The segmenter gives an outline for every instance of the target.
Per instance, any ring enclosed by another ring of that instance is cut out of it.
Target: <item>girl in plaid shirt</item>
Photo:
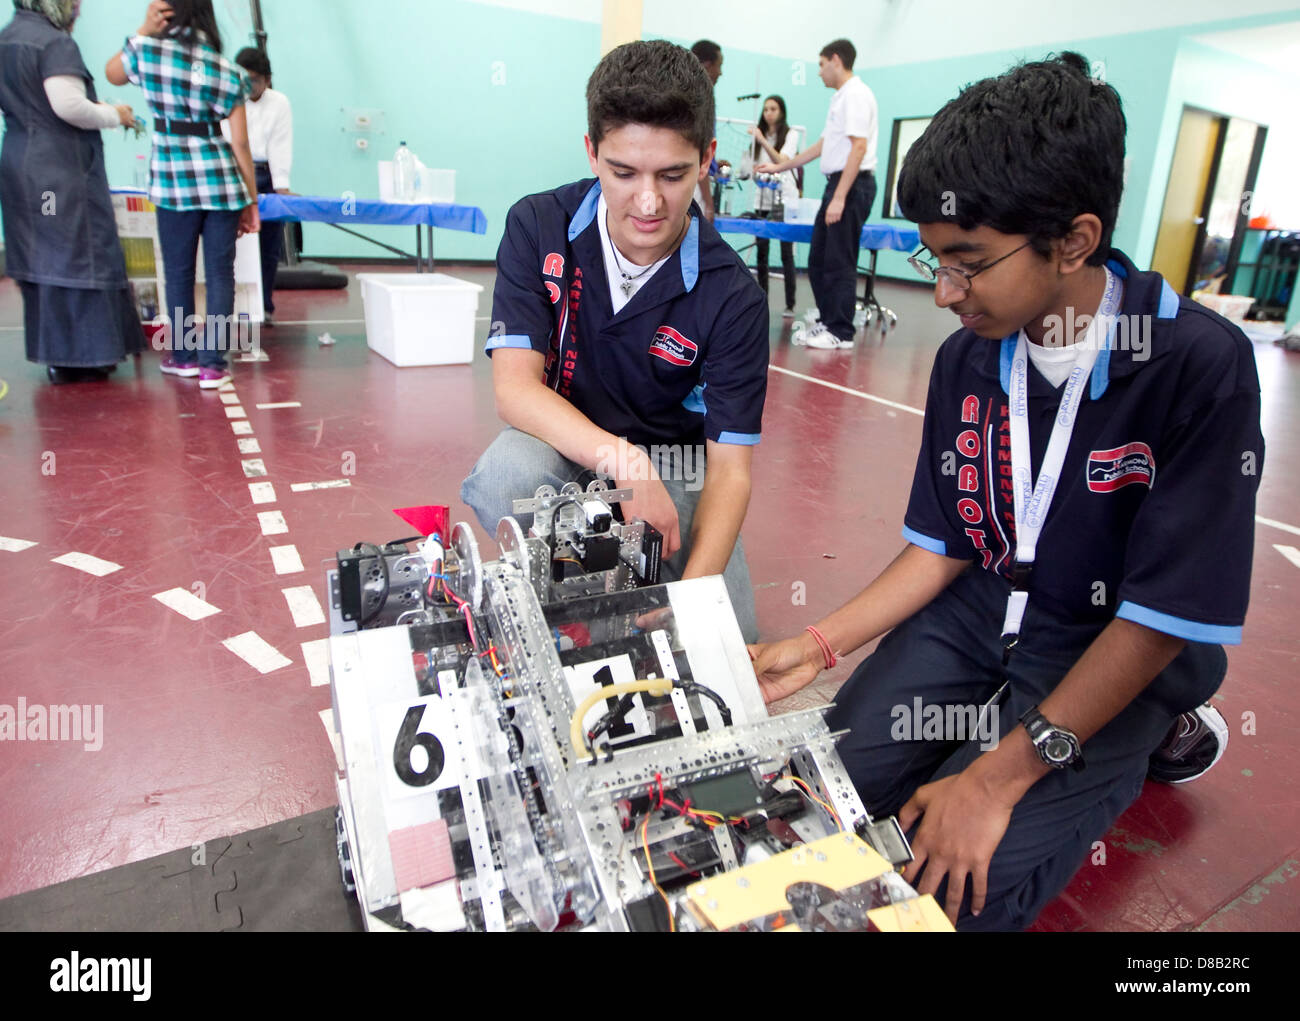
[[[171,351],[160,367],[165,374],[198,378],[202,389],[216,389],[229,378],[225,354],[239,334],[233,327],[235,238],[260,229],[253,169],[248,143],[244,105],[247,85],[237,68],[221,55],[221,40],[210,0],[152,0],[139,30],[108,63],[105,73],[112,84],[140,84],[156,121],[149,194],[156,207],[164,263],[168,310],[172,323]],[[194,319],[194,279],[198,238],[203,240],[207,293],[205,324]],[[230,121],[232,142],[227,144],[218,126],[224,118]]]

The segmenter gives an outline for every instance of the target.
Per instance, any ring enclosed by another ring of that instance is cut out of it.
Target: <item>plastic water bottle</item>
[[[779,175],[774,175],[773,191],[772,196],[772,210],[771,219],[780,221],[784,221],[784,212],[783,183]]]
[[[393,156],[393,195],[395,200],[401,202],[411,202],[415,196],[416,161],[414,155],[402,140]]]
[[[147,187],[148,183],[148,164],[145,155],[141,154],[136,154],[133,170],[133,186],[139,189],[143,189]]]

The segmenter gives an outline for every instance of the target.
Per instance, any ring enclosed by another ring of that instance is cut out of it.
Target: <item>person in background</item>
[[[707,39],[701,39],[692,45],[690,49],[703,66],[712,86],[716,86],[722,72],[723,55],[719,44]],[[713,223],[715,215],[712,191],[712,182],[718,171],[719,164],[715,156],[710,165],[709,177],[695,188],[695,198],[708,222]]]
[[[211,0],[152,0],[141,27],[108,62],[105,73],[112,84],[139,83],[156,120],[149,197],[157,207],[159,239],[163,253],[168,310],[172,323],[171,351],[159,367],[166,374],[199,379],[201,389],[216,389],[230,378],[224,354],[231,344],[234,303],[234,254],[236,237],[260,228],[244,104],[245,84],[239,70],[221,55],[221,41]],[[206,320],[202,330],[193,329],[195,265],[199,237],[203,240],[206,281]],[[225,141],[218,124],[229,118],[232,142]]]
[[[292,162],[293,134],[292,109],[287,95],[272,88],[271,64],[265,52],[255,47],[247,47],[236,53],[235,62],[245,70],[250,89],[245,106],[249,144],[259,194],[272,192],[283,195],[290,194],[290,173]],[[259,237],[261,260],[264,325],[273,327],[273,293],[277,269],[284,243],[284,232],[281,224],[273,223],[261,230]],[[223,122],[223,130],[229,139],[228,122]]]
[[[848,39],[837,39],[826,45],[819,54],[819,75],[826,86],[834,90],[822,138],[792,160],[756,166],[755,172],[779,172],[794,169],[820,157],[822,170],[827,176],[822,203],[815,221],[808,266],[809,279],[819,311],[819,321],[804,337],[808,347],[825,349],[852,348],[856,331],[854,325],[857,266],[861,232],[875,198],[876,186],[874,172],[877,160],[878,116],[876,99],[868,86],[852,72],[857,50]]]
[[[768,160],[775,162],[793,158],[797,153],[797,135],[789,130],[786,104],[782,96],[772,95],[765,99],[759,124],[749,129],[754,138],[753,159],[757,165],[765,153]],[[793,243],[782,241],[780,245],[785,294],[784,318],[794,318],[796,294],[796,276]],[[766,238],[756,238],[757,280],[765,295],[768,293],[768,264],[770,241]],[[780,174],[782,201],[788,207],[799,198],[799,187],[794,170]],[[755,193],[756,209],[759,193],[757,187]]]
[[[103,380],[120,359],[143,348],[143,334],[130,294],[107,181],[100,129],[134,124],[131,107],[97,102],[93,80],[70,33],[79,12],[80,0],[15,0],[15,17],[0,33],[0,106],[7,122],[0,162],[0,207],[3,211],[7,273],[19,283],[23,301],[26,357],[45,365],[52,383]]]

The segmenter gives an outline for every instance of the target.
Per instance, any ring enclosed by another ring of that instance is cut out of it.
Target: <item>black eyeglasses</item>
[[[928,282],[936,283],[940,275],[944,275],[951,286],[963,291],[968,291],[971,287],[971,279],[1003,261],[1030,244],[1029,240],[1013,250],[972,272],[956,267],[936,266],[919,258],[921,251],[929,251],[923,243],[907,260],[917,273]]]

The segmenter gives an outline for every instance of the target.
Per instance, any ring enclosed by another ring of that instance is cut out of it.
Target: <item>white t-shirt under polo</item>
[[[850,136],[866,139],[866,149],[858,172],[872,171],[876,170],[878,125],[877,102],[869,87],[858,76],[852,76],[840,87],[832,98],[822,139],[821,169],[826,176],[841,171],[845,168],[852,146]]]
[[[1026,348],[1030,361],[1055,389],[1062,386],[1075,366],[1084,347],[1083,343],[1076,343],[1063,347],[1046,347],[1041,344],[1034,343],[1027,338]]]
[[[616,254],[607,226],[608,207],[603,192],[598,199],[597,217],[613,313],[617,314],[631,299],[657,272],[671,256],[672,251],[648,267],[637,266],[620,253]],[[627,294],[622,289],[624,270],[633,278],[627,281],[631,286]]]

